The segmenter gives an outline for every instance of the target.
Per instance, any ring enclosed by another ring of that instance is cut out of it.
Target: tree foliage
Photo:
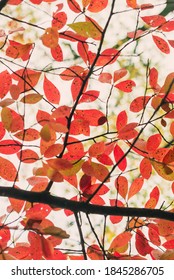
[[[28,260],[84,259],[112,259],[119,260],[150,259],[155,260],[174,259],[174,210],[173,206],[174,180],[174,107],[174,72],[166,72],[150,57],[146,41],[150,42],[153,53],[165,62],[173,54],[174,42],[172,36],[174,29],[174,20],[172,16],[172,3],[168,1],[162,5],[161,13],[156,10],[159,5],[150,1],[125,0],[120,11],[117,1],[99,0],[68,0],[57,3],[53,0],[31,0],[25,3],[21,0],[10,0],[0,2],[1,18],[7,21],[0,31],[0,99],[1,112],[0,129],[0,174],[1,180],[0,193],[2,204],[0,223],[0,256],[1,260],[12,259]],[[123,36],[116,20],[122,15],[134,22]],[[25,10],[28,6],[32,10],[29,19],[25,17]],[[37,9],[38,15],[34,16]]]

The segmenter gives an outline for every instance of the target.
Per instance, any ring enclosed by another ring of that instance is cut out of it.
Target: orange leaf
[[[15,167],[12,162],[11,162],[8,160],[4,158],[0,157],[0,176],[4,179],[8,181],[14,181],[17,177],[17,171]]]
[[[104,258],[103,253],[100,248],[99,246],[94,244],[94,245],[89,246],[87,249],[87,253],[88,257],[92,260],[103,260]]]
[[[168,44],[165,40],[158,36],[152,35],[153,40],[158,48],[163,52],[163,53],[168,54],[170,53],[170,49]]]
[[[108,4],[108,0],[101,0],[95,1],[97,0],[91,0],[89,5],[88,8],[89,11],[95,13],[97,13],[106,8]]]
[[[135,129],[136,126],[137,128],[137,123],[130,123],[126,125],[118,131],[118,137],[119,139],[128,140],[134,138],[138,135],[138,133]]]
[[[60,154],[63,148],[63,145],[61,144],[54,144],[52,145],[45,151],[44,156],[47,157],[47,158],[56,156]]]
[[[105,148],[105,146],[104,142],[100,142],[96,143],[93,143],[95,144],[91,145],[88,151],[90,156],[92,157],[96,157],[104,152]]]
[[[53,48],[57,47],[58,43],[59,36],[58,29],[57,27],[50,27],[46,29],[44,34],[41,37],[41,38],[43,45],[49,48]]]
[[[6,55],[10,57],[15,59],[20,58],[24,61],[28,60],[30,56],[30,52],[32,48],[33,45],[29,43],[27,44],[23,44],[13,41],[9,40],[10,45],[8,47],[6,50]]]
[[[137,178],[132,182],[132,183],[129,190],[128,195],[128,199],[129,199],[139,192],[141,189],[143,185],[144,181],[145,180],[141,177]]]
[[[156,219],[157,227],[158,225],[159,235],[161,236],[165,236],[163,237],[170,235],[174,233],[174,222],[165,220]]]
[[[24,103],[27,104],[35,104],[39,102],[42,98],[42,95],[33,93],[34,94],[29,94],[24,96],[24,97],[19,101]]]
[[[127,178],[123,176],[119,176],[115,181],[115,186],[119,194],[120,194],[125,200],[127,195],[128,189],[128,182]]]
[[[122,247],[128,244],[128,243],[132,237],[132,234],[129,232],[123,232],[121,233],[115,237],[111,243],[110,248],[109,246],[109,250],[114,251],[118,250],[117,249],[117,248]]]
[[[18,82],[17,85],[20,90],[20,93],[25,92],[34,88],[37,84],[39,80],[41,73],[42,72],[32,70],[27,68],[28,69],[20,69],[15,72],[12,74],[12,78],[16,80]]]
[[[14,136],[19,139],[21,140],[28,141],[32,141],[36,140],[40,138],[40,134],[39,133],[36,129],[31,128],[17,132]]]
[[[141,162],[140,163],[140,172],[143,178],[145,179],[149,179],[151,175],[152,171],[152,166],[150,160],[147,158],[143,158]]]
[[[136,0],[126,0],[127,5],[132,8],[134,9],[139,7]]]

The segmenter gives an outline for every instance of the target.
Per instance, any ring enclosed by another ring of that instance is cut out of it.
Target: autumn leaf
[[[117,164],[119,169],[122,171],[124,171],[126,169],[127,165],[127,161],[125,155],[125,154],[119,145],[116,144],[114,150],[114,156],[116,163]]]
[[[153,40],[156,45],[161,51],[162,52],[166,54],[169,54],[170,53],[170,49],[168,44],[167,41],[166,41],[160,37],[158,36],[152,35]]]
[[[123,176],[119,176],[115,181],[115,186],[119,194],[120,194],[125,200],[127,195],[128,189],[128,182],[127,178]]]
[[[143,185],[144,181],[145,180],[141,177],[137,178],[132,182],[132,183],[129,190],[128,195],[128,199],[129,199],[139,192],[141,189]]]
[[[111,243],[109,249],[111,251],[116,251],[117,249],[117,248],[125,246],[130,240],[132,237],[132,233],[128,232],[123,232],[121,233],[114,238]]]
[[[60,98],[60,93],[56,86],[45,76],[44,79],[43,87],[47,100],[53,104],[59,104]]]
[[[43,45],[49,48],[53,48],[57,47],[59,38],[58,28],[54,26],[52,27],[50,27],[46,29],[44,34],[41,37],[41,38]]]
[[[148,241],[145,236],[141,230],[137,229],[136,236],[135,235],[136,240],[135,241],[135,245],[137,250],[140,255],[145,256],[150,253],[152,249],[149,244]]]
[[[116,88],[124,92],[128,92],[126,93],[132,92],[133,88],[134,87],[136,86],[135,82],[131,80],[127,80],[122,82],[121,82],[115,85]]]
[[[12,162],[7,159],[0,157],[0,176],[4,179],[8,181],[12,182],[17,179],[17,170],[15,166],[14,166]]]
[[[33,44],[30,43],[26,44],[22,44],[15,41],[9,40],[10,45],[8,47],[6,50],[6,55],[10,57],[15,59],[20,58],[24,61],[28,60],[30,56],[30,53],[33,47]]]
[[[108,4],[108,0],[102,0],[94,1],[96,0],[91,0],[87,9],[88,9],[88,11],[95,13],[97,13],[101,11],[106,8]]]
[[[96,40],[100,40],[101,38],[101,29],[100,31],[101,27],[100,29],[93,24],[95,23],[88,21],[90,22],[85,21],[87,22],[77,22],[70,24],[67,25],[72,29],[79,35],[83,36],[87,38],[92,38]]]
[[[12,81],[10,73],[6,70],[0,73],[0,97],[1,99],[5,97],[8,92],[9,91],[12,84]]]

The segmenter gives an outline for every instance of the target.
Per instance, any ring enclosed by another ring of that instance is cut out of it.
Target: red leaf
[[[85,120],[80,118],[77,118],[71,122],[71,126],[69,132],[70,134],[75,135],[84,134],[82,135],[88,136],[90,135],[89,122]]]
[[[71,67],[70,67],[63,71],[60,75],[61,79],[66,81],[67,79],[67,81],[72,80],[77,77],[81,77],[82,74],[84,70],[84,68],[78,65],[76,65]]]
[[[154,5],[153,5],[149,3],[150,4],[144,4],[140,5],[141,10],[144,10],[154,8]]]
[[[169,21],[167,22],[160,27],[160,31],[161,30],[165,32],[169,32],[174,30],[174,21]]]
[[[60,93],[56,86],[49,80],[48,80],[46,76],[44,78],[43,88],[47,99],[50,103],[55,104],[59,104],[60,98]]]
[[[44,156],[48,158],[51,157],[58,156],[61,152],[63,149],[63,145],[61,144],[54,144],[52,145],[45,151]]]
[[[128,92],[126,93],[132,92],[133,89],[131,89],[135,86],[136,86],[135,82],[131,80],[127,80],[122,82],[121,82],[115,85],[114,87],[115,87],[124,92]]]
[[[30,254],[30,248],[26,246],[19,245],[13,248],[8,248],[8,254],[12,255],[14,257],[19,260],[23,260],[29,256]]]
[[[127,178],[123,176],[119,176],[115,181],[115,186],[119,194],[120,194],[125,200],[127,195],[128,189],[128,182]]]
[[[125,76],[128,72],[127,69],[123,68],[122,69],[114,71],[114,83]]]
[[[157,27],[164,24],[166,21],[165,17],[164,17],[161,15],[153,15],[151,16],[147,16],[141,17],[143,21],[152,27]]]
[[[136,178],[132,183],[129,190],[128,195],[128,199],[129,199],[139,192],[140,191],[142,187],[144,182],[144,178],[140,177],[138,178]]]
[[[29,44],[23,44],[13,41],[9,40],[10,45],[8,47],[6,50],[6,55],[10,57],[15,59],[20,58],[24,61],[28,60],[30,57],[30,53],[32,49],[33,45],[34,44],[27,43]]]
[[[140,164],[140,172],[143,178],[145,179],[149,179],[151,175],[152,171],[152,166],[150,160],[147,158],[143,158]]]
[[[168,40],[169,43],[172,48],[174,48],[174,40]]]
[[[69,136],[68,138],[67,149],[72,159],[78,159],[82,158],[85,154],[83,145],[80,141],[78,142],[76,141],[78,141],[77,139]],[[73,145],[73,142],[76,142],[78,143],[75,143]]]
[[[113,48],[109,48],[109,49],[104,50],[100,55],[96,63],[96,66],[104,66],[109,64],[113,64],[117,59],[120,53],[119,52],[119,51]]]
[[[16,168],[13,164],[13,163],[8,160],[4,158],[0,157],[0,176],[4,179],[8,181],[14,182],[12,181],[16,180],[17,176],[17,172]]]
[[[148,241],[143,233],[138,228],[136,233],[135,240],[135,245],[137,250],[140,255],[145,256],[151,252],[152,248],[149,246]]]
[[[108,0],[96,0],[98,1],[94,0],[91,0],[89,5],[87,9],[91,12],[96,13],[97,13],[101,11],[106,8],[108,4]]]
[[[163,53],[168,54],[170,53],[170,49],[168,43],[163,39],[161,37],[152,35],[153,40],[158,48],[163,52]]]
[[[80,92],[83,82],[81,78],[78,77],[74,78],[74,79],[71,85],[71,89],[73,101],[75,101],[77,98]]]
[[[38,111],[36,117],[38,124],[41,124],[39,125],[43,126],[49,122],[50,118],[50,114],[45,111],[39,110]]]
[[[162,138],[160,134],[155,134],[153,135],[152,135],[148,138],[146,146],[148,152],[152,152],[156,150],[157,150],[157,149],[159,146],[162,140]]]
[[[67,21],[67,14],[64,12],[57,12],[53,13],[53,15],[52,26],[56,26],[58,30],[64,27]]]
[[[76,1],[77,0],[67,0],[69,8],[74,12],[77,13],[81,12],[81,9],[79,5]]]
[[[16,211],[17,213],[21,213],[20,212],[22,209],[25,203],[24,201],[13,198],[9,198],[11,197],[7,198],[9,199],[11,205],[9,206],[12,207],[13,211]]]
[[[115,206],[120,207],[124,207],[123,201],[122,203],[120,200],[111,199],[110,201],[110,205],[113,207],[117,207]],[[114,216],[110,215],[110,217],[109,217],[111,222],[114,224],[116,224],[120,222],[123,218],[123,216]]]
[[[59,44],[55,47],[53,48],[51,48],[51,54],[54,59],[59,62],[63,61],[63,53],[61,48]]]
[[[130,104],[130,110],[133,112],[139,112],[145,108],[148,103],[148,101],[152,98],[149,96],[138,96],[140,97],[136,97]]]
[[[42,72],[32,70],[27,68],[28,69],[22,69],[18,70],[12,74],[12,78],[18,81],[17,85],[20,89],[20,92],[25,92],[34,88],[37,84],[39,80],[41,73]]]
[[[157,69],[153,67],[153,68],[150,69],[149,74],[149,83],[152,89],[155,90],[159,88],[158,83],[157,85],[158,79],[158,73]]]
[[[148,235],[150,240],[154,245],[159,246],[161,245],[161,241],[159,235],[158,229],[156,225],[152,224],[149,224],[148,227]]]
[[[174,249],[174,239],[170,239],[172,240],[169,240],[162,244],[162,246],[166,249]]]
[[[37,220],[41,220],[47,217],[51,211],[52,209],[51,207],[45,204],[39,203],[36,204],[32,207],[26,211],[26,216],[28,219]]]
[[[11,85],[12,85],[12,81],[11,76],[7,70],[6,70],[0,73],[0,98],[3,99],[6,95],[10,89]]]
[[[0,153],[5,154],[13,154],[18,152],[21,148],[21,143],[17,141],[11,140],[4,140],[0,141]]]
[[[99,81],[103,83],[107,83],[111,84],[112,80],[112,75],[109,73],[101,73],[99,76]]]
[[[120,147],[120,146],[116,144],[114,150],[114,157],[119,169],[122,171],[124,171],[126,169],[127,165],[127,161],[125,155],[123,151]]]
[[[10,239],[11,235],[10,231],[7,227],[5,228],[1,228],[0,231],[0,244],[1,248],[5,248],[7,244],[7,243]]]
[[[82,118],[87,121],[88,121],[90,126],[98,126],[104,124],[106,122],[106,118],[104,114],[100,111],[96,109],[87,109],[85,110],[76,110],[76,114],[78,118]]]
[[[98,97],[100,93],[99,91],[94,90],[90,90],[85,92],[82,94],[82,96],[79,101],[78,104],[85,102],[86,103],[95,101]]]
[[[118,131],[118,137],[119,139],[128,140],[134,138],[138,135],[138,133],[135,129],[136,126],[137,128],[137,123],[130,123],[126,125]]]
[[[127,125],[127,121],[128,119],[126,111],[124,110],[125,111],[121,111],[118,115],[116,121],[116,127],[118,131],[120,130]]]
[[[102,164],[109,165],[113,165],[113,161],[112,160],[107,154],[103,153],[104,154],[99,155],[96,157],[98,161],[102,163]]]
[[[0,140],[3,139],[4,135],[5,135],[5,131],[4,126],[2,122],[0,122]]]
[[[39,158],[38,154],[34,151],[29,149],[24,149],[26,150],[23,150],[17,153],[17,155],[19,159],[20,160],[22,161],[20,162],[28,163],[32,163],[38,160]]]
[[[43,253],[42,250],[41,237],[40,235],[35,233],[36,232],[29,231],[28,236],[28,240],[30,244],[30,253],[32,257],[33,260],[41,260],[42,258]]]

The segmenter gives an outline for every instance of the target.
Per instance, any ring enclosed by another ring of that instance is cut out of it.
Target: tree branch
[[[168,211],[164,211],[159,209],[133,208],[134,207],[119,207],[103,206],[91,204],[87,204],[84,202],[79,202],[55,196],[45,192],[35,192],[18,189],[13,188],[9,187],[0,187],[0,196],[13,198],[21,200],[28,201],[32,203],[42,203],[47,204],[54,208],[68,209],[75,213],[76,212],[81,212],[89,214],[107,215],[122,216],[142,217],[151,218],[166,219],[164,220],[174,221],[174,213]]]

